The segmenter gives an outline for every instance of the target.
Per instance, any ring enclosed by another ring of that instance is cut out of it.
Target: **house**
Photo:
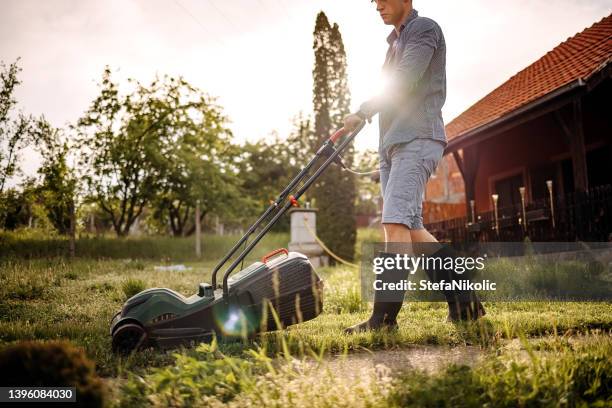
[[[612,232],[612,97],[612,14],[561,44],[502,84],[452,121],[446,126],[448,141],[444,163],[437,170],[438,182],[435,178],[426,196],[427,202],[446,197],[439,201],[452,202],[449,197],[464,196],[464,215],[448,219],[428,225],[441,239],[456,240],[474,239],[481,240],[519,240],[526,235],[537,239],[556,240],[593,239],[606,241]],[[463,193],[457,185],[459,173],[463,182]]]

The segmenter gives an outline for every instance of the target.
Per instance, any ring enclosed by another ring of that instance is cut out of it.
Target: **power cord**
[[[375,170],[363,172],[357,171],[347,167],[343,167],[343,170],[347,171],[353,174],[360,176],[365,176],[377,174],[379,173],[379,170]]]
[[[337,156],[336,164],[337,164],[344,170],[356,175],[360,176],[364,176],[373,175],[379,173],[379,170],[366,171],[364,172],[352,169],[345,165],[340,155]]]

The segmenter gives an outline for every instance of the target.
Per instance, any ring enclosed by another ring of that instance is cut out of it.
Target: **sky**
[[[76,122],[98,93],[98,83],[105,65],[109,65],[120,82],[130,77],[147,84],[157,74],[181,75],[189,82],[216,98],[228,117],[236,141],[255,140],[268,136],[275,131],[284,137],[291,129],[293,119],[301,112],[309,114],[312,108],[312,33],[317,12],[324,11],[332,23],[339,24],[346,48],[353,110],[380,88],[380,70],[387,47],[385,39],[391,28],[383,24],[369,0],[17,0],[0,0],[0,60],[7,64],[20,57],[22,83],[16,93],[19,109],[35,116],[44,115],[57,128]],[[433,18],[443,29],[447,44],[447,100],[442,114],[447,123],[502,83],[569,37],[612,13],[612,0],[414,0],[414,6],[422,16]],[[376,148],[378,141],[375,122],[359,135],[356,144],[357,149]],[[24,159],[26,174],[33,174],[39,163],[37,155],[28,150]]]

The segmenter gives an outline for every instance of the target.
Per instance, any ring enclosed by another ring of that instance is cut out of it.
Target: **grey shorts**
[[[416,139],[407,143],[392,145],[384,152],[380,152],[380,171],[381,191],[383,200],[382,223],[404,224],[410,229],[423,229],[422,202],[427,181],[435,171],[443,155],[445,147],[442,142],[431,139]]]

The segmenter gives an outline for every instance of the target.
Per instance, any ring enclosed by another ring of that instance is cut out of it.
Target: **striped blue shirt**
[[[359,110],[369,118],[379,112],[380,136],[380,150],[383,151],[393,144],[408,142],[417,138],[428,138],[441,141],[445,146],[447,142],[441,110],[446,100],[446,45],[442,30],[436,22],[428,18],[418,16],[418,12],[414,9],[401,26],[399,36],[395,29],[388,37],[389,48],[383,70],[389,77],[389,84],[381,95],[362,104]]]

